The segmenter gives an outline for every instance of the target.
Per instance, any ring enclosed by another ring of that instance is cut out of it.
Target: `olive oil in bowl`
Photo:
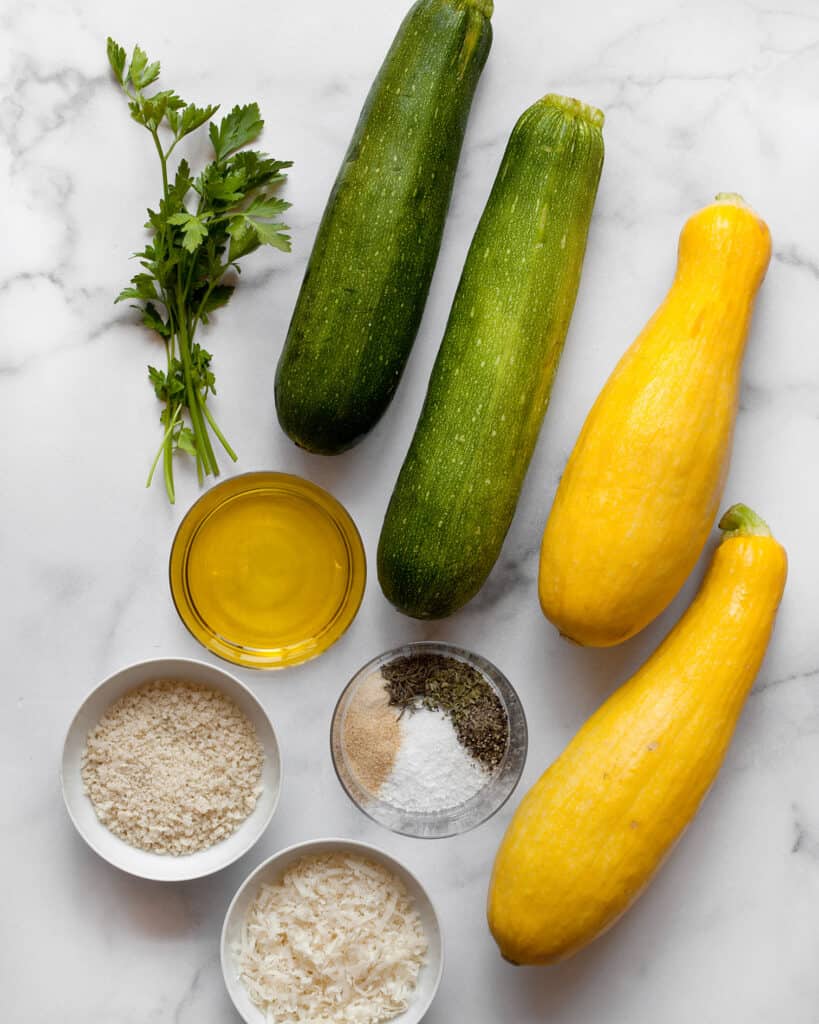
[[[298,664],[320,654],[339,638],[353,620],[363,597],[366,575],[365,556],[359,535],[348,513],[330,494],[308,481],[292,475],[266,472],[237,476],[213,488],[194,504],[180,525],[170,555],[170,583],[175,606],[188,629],[207,649],[231,662],[248,667],[275,668]]]

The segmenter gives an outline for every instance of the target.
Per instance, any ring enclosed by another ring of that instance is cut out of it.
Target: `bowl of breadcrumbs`
[[[273,726],[254,694],[228,672],[203,662],[185,659],[156,659],[131,665],[112,675],[91,692],[77,712],[67,733],[62,759],[62,790],[68,813],[81,836],[103,858],[124,871],[147,879],[177,881],[205,876],[228,866],[251,848],[269,824],[278,800],[281,778],[280,752]]]

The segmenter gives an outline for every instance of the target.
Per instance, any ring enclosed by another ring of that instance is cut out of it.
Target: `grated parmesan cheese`
[[[266,1024],[378,1024],[406,1011],[429,947],[421,921],[402,881],[382,865],[356,855],[333,853],[304,857],[289,868],[275,884],[264,884],[248,910],[233,952],[238,972],[253,1002],[264,1012]]]

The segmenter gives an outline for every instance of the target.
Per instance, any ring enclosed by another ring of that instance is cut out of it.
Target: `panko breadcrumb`
[[[197,684],[171,680],[157,680],[129,692],[112,704],[88,735],[81,768],[84,786],[98,817],[107,828],[132,846],[159,853],[183,855],[206,849],[231,835],[254,809],[262,788],[260,783],[264,754],[254,727],[237,705],[223,693]]]

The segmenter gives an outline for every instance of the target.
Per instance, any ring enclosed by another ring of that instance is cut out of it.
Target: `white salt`
[[[460,743],[451,719],[442,712],[423,709],[412,712],[406,711],[400,719],[401,740],[391,772],[378,791],[380,799],[400,809],[415,812],[441,811],[458,806],[472,797],[487,783],[489,776],[486,770]]]

